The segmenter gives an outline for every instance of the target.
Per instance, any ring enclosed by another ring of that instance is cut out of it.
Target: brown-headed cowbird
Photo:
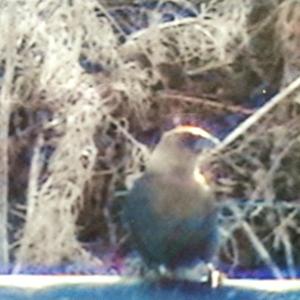
[[[201,128],[182,125],[165,133],[151,155],[144,174],[141,178],[137,179],[129,193],[124,208],[124,218],[128,225],[134,243],[148,267],[157,271],[163,269],[175,274],[178,268],[191,266],[200,261],[207,263],[211,261],[217,250],[217,208],[213,191],[203,174],[198,173],[197,160],[199,155],[204,148],[215,146],[217,140]]]

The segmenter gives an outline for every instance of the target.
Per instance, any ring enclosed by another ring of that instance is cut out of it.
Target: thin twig
[[[295,80],[278,94],[276,95],[262,107],[259,109],[252,115],[242,123],[231,133],[216,147],[217,152],[218,151],[222,150],[242,135],[246,133],[252,126],[256,124],[272,109],[277,105],[285,100],[289,97],[299,89],[300,89],[300,77]]]
[[[149,154],[149,151],[146,146],[139,142],[122,126],[121,126],[119,122],[109,114],[106,114],[107,118],[109,119],[111,123],[113,123],[124,136],[135,146],[142,151],[142,153],[146,156],[150,155]]]
[[[102,12],[107,19],[111,24],[120,34],[125,40],[127,39],[127,35],[121,27],[110,14],[108,11],[100,1],[98,1],[99,6]]]
[[[283,233],[282,231],[281,239],[284,246],[286,261],[288,268],[290,277],[294,279],[296,278],[296,273],[295,262],[293,253],[293,249],[291,241],[290,236],[286,229],[285,228]]]
[[[265,247],[261,242],[251,227],[248,222],[247,222],[241,218],[242,212],[241,214],[240,210],[237,205],[232,205],[230,208],[237,220],[239,220],[242,227],[247,235],[253,246],[256,250],[260,257],[266,264],[271,270],[276,278],[281,279],[285,278],[284,277],[281,272],[277,265],[274,263],[270,255]]]
[[[2,24],[2,39],[6,41],[6,55],[5,72],[0,99],[0,154],[0,177],[1,181],[0,186],[0,257],[0,265],[7,266],[9,261],[7,228],[8,216],[7,218],[8,210],[8,143],[9,121],[11,106],[11,91],[13,83],[14,72],[16,59],[16,49],[15,45],[16,41],[15,18],[16,10],[15,1],[9,1],[8,7],[1,12],[1,19],[6,17],[5,23]]]
[[[187,17],[189,18],[179,19],[181,20],[176,20],[164,23],[148,28],[140,30],[139,31],[128,36],[128,41],[138,40],[144,36],[145,36],[149,35],[149,31],[150,31],[154,28],[159,30],[163,30],[168,28],[184,26],[191,24],[195,24],[199,22],[201,19],[203,22],[203,19],[192,17]]]
[[[40,174],[41,164],[40,152],[43,141],[42,137],[40,135],[37,140],[36,147],[35,145],[34,149],[31,165],[29,176],[29,180],[27,196],[27,219],[31,218],[33,215],[36,204],[36,199],[38,188],[38,179]]]
[[[282,162],[282,161],[286,156],[289,152],[292,147],[299,141],[299,138],[297,138],[290,141],[289,141],[282,151],[277,155],[267,173],[257,186],[250,197],[251,200],[258,198],[259,193],[260,193],[267,188],[267,186],[271,183],[275,173],[276,173]]]
[[[207,99],[196,97],[188,96],[170,91],[165,91],[161,93],[160,92],[159,96],[164,98],[178,100],[186,102],[199,104],[203,104],[203,106],[208,106],[210,107],[228,111],[243,113],[243,114],[248,115],[254,113],[255,110],[251,109],[249,109],[238,106],[218,102]]]

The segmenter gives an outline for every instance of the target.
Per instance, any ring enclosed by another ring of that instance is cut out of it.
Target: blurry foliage
[[[5,63],[9,58],[14,60],[13,87],[10,94],[9,147],[9,188],[11,257],[17,273],[28,265],[58,265],[68,263],[103,266],[105,252],[115,251],[123,245],[126,235],[121,225],[121,207],[128,188],[144,168],[151,149],[165,128],[188,120],[209,128],[221,136],[234,128],[249,115],[249,100],[260,97],[263,104],[273,94],[299,76],[300,46],[299,2],[291,0],[252,1],[248,0],[172,1],[73,1],[15,1],[14,13],[17,20],[10,40],[17,52],[11,58],[5,41],[0,39],[0,84],[3,91],[3,79],[6,75]],[[211,167],[216,173],[216,188],[221,199],[248,199],[251,205],[239,207],[245,219],[275,261],[282,265],[280,255],[284,252],[284,263],[288,263],[291,276],[298,261],[299,244],[290,242],[298,235],[299,216],[294,207],[278,211],[282,202],[297,203],[300,190],[299,89],[294,98],[282,103],[213,161]],[[253,267],[264,262],[256,245],[249,247],[252,243],[234,213],[226,214],[223,210],[222,219],[223,241],[220,258],[235,267]],[[292,217],[293,227],[286,227],[283,235],[277,231],[294,210]],[[1,16],[12,12],[7,10],[7,3],[3,0]],[[95,253],[91,249],[97,242],[103,253]]]

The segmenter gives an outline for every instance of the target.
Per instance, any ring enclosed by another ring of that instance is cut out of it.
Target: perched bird
[[[124,218],[129,227],[132,239],[148,267],[157,271],[164,269],[171,273],[182,267],[189,267],[200,261],[207,263],[211,261],[217,249],[217,208],[214,194],[204,175],[199,172],[197,165],[198,156],[204,148],[214,147],[218,140],[199,127],[181,125],[176,128],[165,133],[152,154],[146,167],[146,171],[143,176],[137,179],[129,193],[124,208]]]

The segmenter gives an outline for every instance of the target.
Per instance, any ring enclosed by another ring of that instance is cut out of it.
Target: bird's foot
[[[207,281],[210,287],[211,286],[212,288],[216,288],[224,284],[223,283],[223,282],[226,277],[226,275],[215,268],[213,264],[209,263],[208,265],[207,263],[208,272],[208,276]]]
[[[225,279],[225,275],[214,267],[213,264],[205,264],[201,263],[196,266],[197,267],[191,268],[186,268],[188,267],[181,268],[176,270],[176,275],[174,276],[178,279],[197,282],[200,282],[204,284],[208,285],[213,288],[219,287],[223,282],[224,277]]]
[[[149,268],[148,267],[147,272],[144,273],[144,277],[149,280],[156,280],[157,278],[164,279],[173,279],[174,277],[173,273],[163,265],[156,266],[151,268]]]

